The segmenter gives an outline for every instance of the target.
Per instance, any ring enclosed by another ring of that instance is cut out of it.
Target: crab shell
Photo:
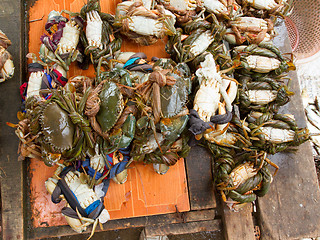
[[[14,65],[13,63],[11,54],[7,51],[6,51],[4,47],[0,46],[0,82],[2,82],[13,77],[14,73]]]
[[[11,44],[11,42],[4,32],[0,30],[0,46],[4,47],[6,50]]]
[[[170,72],[166,74],[175,78],[176,80],[175,84],[171,86],[167,86],[161,87],[160,92],[162,118],[170,118],[175,116],[181,112],[186,104],[188,99],[189,86],[191,81],[189,74],[189,68],[185,65],[177,64],[170,59],[159,59],[153,66],[158,66],[164,69],[174,69]]]
[[[61,152],[71,149],[73,146],[73,142],[75,130],[75,127],[70,118],[67,112],[62,109],[58,104],[54,102],[49,102],[44,108],[41,114],[40,119],[41,130],[44,136],[44,141],[53,147],[56,151]]]
[[[119,118],[123,110],[124,106],[123,97],[116,83],[112,82],[106,82],[104,85],[103,89],[99,95],[99,97],[101,101],[100,109],[97,115],[96,116],[98,122],[103,132],[106,132],[110,130],[115,124]]]

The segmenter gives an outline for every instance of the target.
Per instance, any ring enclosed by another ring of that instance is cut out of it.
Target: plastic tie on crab
[[[152,71],[152,67],[150,64],[144,63],[138,63],[142,60],[140,59],[146,59],[147,57],[145,54],[140,52],[140,53],[133,54],[129,59],[124,65],[123,68],[128,70],[135,71],[150,72]]]
[[[189,118],[189,122],[190,128],[189,126],[189,131],[195,135],[201,134],[202,133],[208,129],[214,124],[225,124],[231,121],[233,116],[231,112],[227,111],[226,114],[217,115],[213,116],[210,118],[210,122],[204,122],[202,119],[201,120],[197,111],[193,109],[190,110]]]
[[[58,70],[54,69],[51,71],[49,72],[51,73],[49,73],[53,81],[57,84],[63,87],[64,86],[65,86],[68,80],[67,78],[63,77],[61,73]]]
[[[28,64],[28,72],[34,72],[43,71],[44,69],[44,68],[40,63],[34,62],[36,63],[32,63]]]
[[[26,82],[22,84],[19,89],[20,91],[20,95],[23,101],[25,101],[27,93],[28,83]]]
[[[86,167],[87,173],[88,175],[93,178],[93,177],[96,173],[95,179],[97,180],[100,179],[103,175],[103,174],[97,171],[91,167],[90,166],[90,161],[91,160],[87,159],[86,160],[82,162],[82,165],[85,169]],[[79,168],[80,170],[80,167]]]

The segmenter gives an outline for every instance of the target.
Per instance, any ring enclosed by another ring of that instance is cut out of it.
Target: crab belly
[[[86,35],[88,42],[89,46],[95,46],[99,48],[103,47],[102,46],[101,40],[102,36],[102,21],[99,15],[96,11],[92,11],[86,15],[89,20],[87,22],[86,31]]]
[[[75,50],[78,44],[79,40],[80,31],[79,28],[74,21],[68,21],[63,29],[63,34],[58,45],[59,52],[60,54],[69,53]]]
[[[261,90],[250,90],[248,91],[247,91],[249,98],[250,102],[254,104],[262,105],[267,104],[273,101],[277,98],[277,91]]]
[[[39,72],[32,72],[30,75],[28,83],[27,94],[27,98],[31,97],[32,96],[39,96],[39,91],[41,88],[42,78],[44,74],[42,71],[37,71]]]
[[[191,48],[190,52],[195,56],[197,56],[206,50],[214,40],[214,38],[209,30],[199,36],[193,43],[191,47]]]
[[[170,5],[175,8],[175,9],[184,11],[187,10],[195,10],[195,9],[197,6],[196,1],[192,0],[169,0]]]
[[[148,36],[155,35],[153,36],[159,37],[161,33],[163,28],[163,24],[157,20],[140,16],[133,16],[130,18],[129,25],[129,29],[134,32],[141,35]]]
[[[231,180],[232,178],[233,183],[236,188],[241,184],[245,182],[248,179],[256,175],[256,171],[250,163],[245,163],[235,168],[230,174]]]
[[[252,6],[257,9],[264,10],[270,10],[276,7],[277,5],[277,3],[273,0],[247,0],[248,3]]]
[[[98,198],[92,189],[86,184],[81,182],[81,180],[79,176],[80,172],[73,172],[71,171],[66,175],[65,180],[70,189],[74,194],[77,198],[79,202],[81,207],[85,209],[86,208],[95,201],[100,199],[98,199]]]
[[[290,142],[294,140],[295,136],[295,132],[292,130],[283,129],[279,129],[271,127],[261,127],[260,129],[265,136],[265,139],[271,142],[272,143],[278,144],[281,143]]]
[[[208,85],[202,84],[196,94],[194,104],[194,109],[198,112],[199,116],[203,121],[208,122],[210,121],[211,116],[215,115],[216,112],[218,108],[218,105],[220,97],[219,88],[212,85]]]
[[[203,3],[206,9],[210,12],[212,12],[216,14],[220,14],[226,12],[227,12],[227,8],[218,0],[203,0]]]
[[[12,60],[10,59],[8,59],[5,63],[1,71],[2,72],[2,76],[4,76],[4,80],[7,79],[12,78],[14,74],[14,65]]]
[[[278,59],[261,56],[255,55],[249,55],[251,56],[246,57],[246,59],[250,69],[256,72],[263,73],[267,73],[276,69],[279,68],[281,62]]]

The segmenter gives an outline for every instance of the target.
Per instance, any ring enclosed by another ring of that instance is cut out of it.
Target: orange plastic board
[[[128,172],[128,181],[122,185],[118,185],[111,181],[110,186],[105,201],[106,208],[110,213],[111,219],[115,219],[160,214],[171,213],[176,211],[176,206],[179,211],[190,211],[184,160],[179,160],[175,166],[171,167],[167,174],[161,176],[153,172],[152,165],[136,164],[132,164],[131,168]],[[60,212],[65,203],[56,205],[51,202],[51,198],[48,194],[44,186],[44,182],[53,175],[55,168],[46,167],[43,163],[35,160],[31,160],[30,170],[31,176],[31,205],[34,227],[39,227],[65,225],[66,222]],[[40,44],[40,36],[45,33],[44,27],[49,13],[52,10],[60,11],[64,9],[75,12],[79,12],[84,2],[83,0],[39,0],[29,9],[29,21],[43,17],[43,20],[39,21],[30,22],[29,39],[29,51],[38,55]],[[150,60],[152,56],[163,57],[168,57],[164,49],[165,45],[165,40],[160,40],[155,44],[151,46],[138,46],[134,43],[128,40],[124,40],[122,47],[122,51],[145,52]],[[88,70],[84,71],[71,65],[67,76],[84,75],[91,77],[95,76],[92,65]],[[116,5],[121,0],[111,0],[109,1],[101,1],[101,7],[102,11],[114,14]]]
[[[177,164],[171,167],[165,175],[160,175],[155,173],[151,164],[133,163],[128,171],[128,179],[125,184],[119,185],[111,181],[108,192],[105,198],[105,207],[109,212],[112,219],[116,219],[143,216],[176,212],[176,207],[181,212],[190,210],[189,204],[186,178],[184,160],[180,159]],[[45,166],[43,162],[33,159],[32,158],[30,166],[31,180],[30,186],[31,190],[31,206],[33,222],[34,227],[57,226],[67,224],[64,218],[60,212],[66,202],[55,204],[51,202],[51,197],[47,192],[44,184],[47,179],[52,176],[56,168]]]

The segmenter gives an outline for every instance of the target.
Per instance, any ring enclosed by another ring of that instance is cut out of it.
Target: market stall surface
[[[268,194],[257,201],[254,207],[248,205],[244,210],[238,213],[232,212],[225,207],[215,195],[212,179],[210,154],[204,149],[198,146],[193,148],[189,156],[185,161],[185,171],[183,175],[187,181],[188,193],[188,203],[186,209],[190,207],[189,211],[183,213],[174,209],[175,213],[113,220],[104,225],[104,231],[113,230],[117,231],[97,233],[93,239],[103,239],[106,234],[114,239],[125,239],[120,236],[138,236],[143,228],[148,235],[183,234],[207,231],[212,231],[212,235],[218,238],[237,239],[255,239],[255,226],[259,227],[263,239],[294,239],[320,236],[320,210],[318,206],[320,197],[317,178],[310,146],[308,142],[300,146],[296,153],[283,153],[275,155],[271,158],[280,168]],[[27,2],[3,0],[0,6],[0,15],[1,29],[12,39],[13,45],[10,49],[14,58],[16,69],[15,77],[1,85],[1,122],[0,126],[1,156],[1,167],[5,175],[1,181],[1,190],[3,214],[2,218],[3,234],[3,239],[36,239],[74,235],[73,231],[67,226],[35,227],[30,202],[33,193],[29,190],[31,185],[28,170],[32,169],[29,162],[17,162],[18,141],[13,130],[5,126],[5,122],[17,122],[16,113],[20,107],[19,85],[26,76],[26,67],[25,56],[28,51],[26,41],[28,37],[28,25],[32,32],[32,25],[27,23],[28,16],[23,13],[32,14],[32,7],[41,6],[41,2],[47,2],[35,12],[29,20],[42,18],[44,9],[50,10],[58,7],[62,9],[75,7],[74,11],[78,10],[76,4],[83,5],[82,1],[61,1],[63,0]],[[295,73],[291,73],[293,90],[296,94],[284,110],[293,113],[299,125],[304,127],[305,121],[301,100],[299,96],[300,91],[298,81]],[[283,52],[290,52],[289,43],[283,23],[279,26],[280,34],[275,42]],[[164,49],[156,48],[158,52],[150,53],[150,56],[160,56]],[[88,236],[86,234],[67,238],[74,239],[84,239]],[[188,236],[192,239],[201,239],[201,235],[210,239],[210,235],[203,233],[196,238]],[[118,229],[136,228],[127,231],[118,235]],[[30,39],[34,36],[30,33]],[[143,48],[137,51],[145,51]]]

